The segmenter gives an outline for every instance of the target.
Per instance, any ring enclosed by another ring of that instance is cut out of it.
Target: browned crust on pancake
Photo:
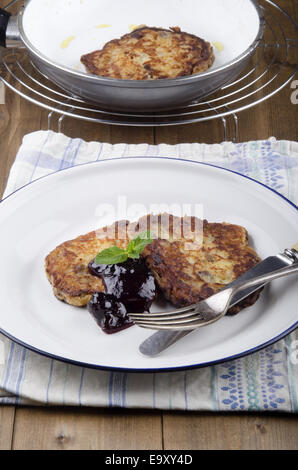
[[[156,239],[146,247],[143,253],[160,289],[168,300],[177,308],[194,304],[210,296],[218,291],[260,262],[260,258],[248,242],[248,234],[245,228],[237,225],[222,223],[210,223],[204,219],[203,224],[203,245],[199,248],[189,249],[190,245],[184,242],[190,239],[197,219],[193,217],[179,218],[171,216],[169,224],[171,232],[177,231],[180,223],[184,225],[181,229],[188,234],[179,240],[168,240],[160,238]],[[245,299],[241,303],[230,309],[229,313],[233,314],[256,302],[259,296],[260,290]],[[151,218],[151,227],[159,228],[163,225],[161,217],[157,217],[154,222]]]
[[[211,44],[192,34],[181,32],[179,26],[167,29],[143,26],[130,33],[106,43],[102,49],[82,56],[81,61],[89,73],[101,76],[119,79],[148,80],[183,77],[203,72],[209,69],[213,63],[215,58]]]
[[[45,270],[48,278],[53,287],[54,294],[59,299],[76,306],[86,306],[94,292],[100,292],[104,291],[104,285],[100,278],[90,274],[88,270],[88,264],[101,250],[116,245],[122,248],[127,247],[128,241],[124,239],[116,240],[120,237],[116,228],[116,239],[110,238],[106,235],[106,227],[97,231],[93,231],[86,234],[65,242],[56,247],[45,259]],[[123,227],[125,228],[127,224],[125,220]]]

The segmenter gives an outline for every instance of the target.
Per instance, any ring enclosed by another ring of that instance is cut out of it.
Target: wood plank
[[[67,117],[64,117],[62,124],[62,133],[72,138],[80,138],[88,142],[92,141],[103,142],[114,144],[122,143],[131,144],[145,143],[154,144],[154,128],[143,128],[137,129],[134,127],[114,126],[103,124],[96,124]],[[41,129],[48,130],[48,112],[44,110],[42,113]],[[56,132],[58,131],[58,123],[59,115],[52,117],[50,129]]]
[[[239,141],[261,140],[271,137],[276,137],[277,140],[298,140],[298,131],[296,123],[297,107],[291,104],[291,95],[292,91],[289,85],[270,100],[259,105],[252,110],[239,114]],[[278,108],[278,114],[276,111]]]
[[[171,450],[175,449],[186,450],[291,450],[298,450],[298,420],[297,416],[291,415],[275,415],[253,414],[224,415],[207,413],[193,413],[186,415],[183,413],[165,413],[163,422],[164,424],[164,442],[165,450]]]
[[[6,89],[5,105],[0,105],[0,139],[1,143],[0,156],[0,196],[3,194],[11,165],[13,164],[15,157],[20,146],[24,135],[40,128],[41,116],[41,109],[38,107],[22,99],[10,90]]]
[[[87,141],[107,142],[113,144],[123,143],[130,144],[146,143],[153,144],[154,142],[154,128],[150,127],[146,128],[141,128],[111,125],[94,123],[65,116],[62,121],[61,132],[66,135],[72,138],[80,138]],[[49,129],[58,132],[58,120],[62,116],[58,114],[54,114],[50,121],[50,128],[48,125],[48,116],[49,112],[43,109],[40,128],[47,131]]]
[[[11,406],[5,407],[0,407],[0,450],[10,450],[12,445],[13,429],[15,411],[15,407]]]
[[[161,421],[159,412],[147,412],[131,410],[110,410],[79,408],[17,408],[16,414],[13,444],[13,450],[48,450],[98,450],[161,449],[162,437]]]
[[[296,22],[298,25],[298,6],[296,0],[291,0],[290,3],[290,7],[292,8],[293,14],[293,18]]]
[[[245,141],[265,139],[273,136],[281,140],[297,140],[298,136],[298,132],[296,123],[297,107],[291,103],[291,98],[292,90],[289,83],[285,88],[268,100],[247,111],[239,113],[239,141]],[[294,71],[297,66],[298,62],[297,48],[290,48],[288,54],[287,64],[284,70],[281,74],[282,79],[288,78]],[[276,3],[287,12],[297,21],[297,13],[295,9],[296,2],[291,0],[280,0]],[[286,37],[295,37],[295,32],[294,28],[286,17],[277,14],[277,9],[275,14],[281,23],[285,31]],[[259,98],[263,97],[265,92],[267,92],[267,86],[262,93],[257,94]],[[274,88],[269,88],[270,92]]]
[[[266,139],[273,136],[282,140],[298,140],[297,115],[297,105],[291,104],[291,95],[293,91],[288,84],[284,89],[270,99],[249,110],[238,113],[238,142]],[[156,143],[166,143],[170,144],[199,142],[204,143],[219,143],[223,141],[223,125],[220,119],[211,121],[188,125],[171,127],[159,127],[156,131]],[[228,135],[233,136],[233,131],[234,121],[232,116],[227,117]]]

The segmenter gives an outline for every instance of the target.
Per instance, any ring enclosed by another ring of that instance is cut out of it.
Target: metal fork
[[[154,313],[128,313],[129,318],[141,327],[146,328],[160,330],[191,330],[208,325],[217,321],[224,316],[231,305],[233,297],[240,291],[256,286],[261,286],[271,281],[291,274],[298,273],[298,265],[296,263],[291,266],[279,269],[271,273],[262,275],[241,283],[237,285],[222,289],[222,290],[197,304],[171,311]]]

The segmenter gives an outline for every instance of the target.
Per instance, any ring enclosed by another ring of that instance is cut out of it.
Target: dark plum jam
[[[105,333],[109,334],[117,332],[129,327],[133,325],[127,316],[127,311],[123,303],[117,300],[117,299],[114,295],[108,294],[102,292],[98,292],[93,294],[93,295],[87,306],[88,310],[92,315],[95,319],[97,323],[102,329]]]
[[[92,297],[88,305],[88,309],[95,317],[100,316],[99,326],[102,326],[103,330],[110,333],[118,331],[132,325],[125,313],[128,312],[134,313],[148,311],[156,295],[156,289],[154,277],[143,259],[129,259],[122,263],[111,265],[107,265],[97,264],[94,260],[89,263],[89,272],[93,275],[100,277],[103,281],[105,286],[105,293],[95,293]],[[102,321],[102,315],[106,315],[107,321]],[[106,307],[104,302],[105,296],[108,301]],[[123,308],[127,311],[123,314]],[[97,303],[100,304],[97,309]]]

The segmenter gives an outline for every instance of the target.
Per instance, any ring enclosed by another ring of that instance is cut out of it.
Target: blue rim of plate
[[[239,358],[244,357],[259,351],[279,341],[298,328],[298,321],[281,333],[270,340],[255,347],[237,354],[213,361],[184,366],[153,368],[145,368],[147,369],[138,368],[116,367],[91,364],[73,360],[43,351],[28,344],[8,333],[0,327],[0,333],[9,339],[22,346],[45,357],[81,367],[99,370],[120,372],[127,373],[141,373],[174,372],[202,368],[219,364],[234,360]],[[22,186],[10,194],[0,201],[0,208],[2,203],[26,187],[46,178],[50,178],[58,173],[73,169],[73,168],[115,161],[147,159],[178,161],[198,164],[226,171],[251,181],[259,185],[272,192],[285,201],[298,212],[298,206],[284,196],[268,186],[248,176],[227,168],[204,162],[187,159],[171,157],[145,156],[136,156],[134,157],[120,157],[109,159],[82,163],[66,168],[59,170],[53,172],[38,178],[33,181]]]

